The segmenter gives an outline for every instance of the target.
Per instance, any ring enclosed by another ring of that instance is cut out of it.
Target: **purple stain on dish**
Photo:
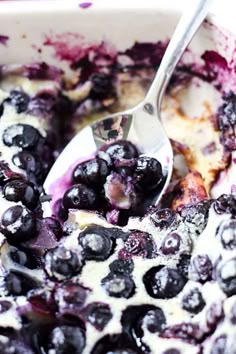
[[[9,36],[4,35],[0,35],[0,44],[4,45],[5,46],[6,46],[9,39]]]
[[[86,9],[92,6],[92,2],[82,2],[84,3],[80,3],[79,6],[80,8],[85,9]]]

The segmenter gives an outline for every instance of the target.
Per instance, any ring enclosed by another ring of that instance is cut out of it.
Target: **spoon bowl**
[[[164,55],[154,80],[144,100],[134,108],[98,119],[90,125],[81,130],[68,144],[57,159],[49,173],[44,185],[45,192],[51,194],[52,186],[55,186],[59,177],[63,175],[68,169],[74,167],[81,162],[85,161],[93,157],[102,146],[108,144],[121,140],[126,140],[130,141],[136,145],[143,155],[156,158],[161,163],[164,177],[164,182],[156,191],[150,203],[157,205],[167,188],[171,178],[173,167],[173,151],[169,140],[161,122],[161,103],[164,92],[175,68],[183,53],[197,30],[208,13],[209,7],[212,0],[196,0],[189,7],[182,16],[178,24]]]

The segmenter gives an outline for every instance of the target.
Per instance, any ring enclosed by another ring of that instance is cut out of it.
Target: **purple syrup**
[[[0,44],[4,45],[5,46],[6,46],[9,39],[9,36],[4,35],[0,35]]]
[[[80,3],[79,6],[80,8],[85,9],[86,9],[92,6],[93,5],[92,2],[82,2],[84,3]]]

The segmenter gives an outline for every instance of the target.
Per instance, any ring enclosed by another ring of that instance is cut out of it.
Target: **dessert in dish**
[[[236,198],[234,194],[224,194],[215,199],[209,194],[220,173],[228,168],[232,152],[235,148],[235,127],[236,95],[232,92],[223,95],[215,114],[207,107],[202,117],[196,120],[188,118],[178,107],[178,99],[182,91],[191,84],[194,74],[179,68],[170,85],[163,109],[163,122],[172,140],[176,162],[171,186],[158,207],[147,204],[151,194],[163,181],[162,167],[157,160],[142,156],[137,146],[130,142],[119,141],[115,143],[111,141],[93,157],[74,166],[67,166],[63,174],[55,183],[63,186],[59,194],[50,196],[43,190],[43,182],[53,162],[68,139],[89,120],[113,111],[123,109],[141,100],[154,74],[154,68],[163,49],[164,44],[138,43],[124,53],[130,64],[123,68],[115,55],[102,57],[114,64],[100,66],[86,57],[74,65],[77,81],[66,81],[61,71],[46,64],[1,67],[1,118],[0,122],[1,142],[0,180],[1,186],[1,226],[0,354],[81,354],[149,354],[199,354],[236,354],[236,238],[235,234]],[[53,198],[52,215],[44,217],[42,203],[50,202]],[[157,56],[149,56],[154,49]],[[205,131],[204,141],[200,138]],[[188,130],[189,138],[184,135]]]

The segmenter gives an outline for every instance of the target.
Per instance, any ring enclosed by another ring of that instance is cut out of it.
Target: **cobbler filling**
[[[123,71],[117,57],[103,57],[113,61],[113,66],[102,68],[85,57],[73,65],[73,70],[79,70],[78,81],[67,82],[61,71],[44,63],[22,66],[5,66],[1,68],[0,99],[0,229],[1,233],[0,296],[0,354],[7,354],[188,354],[236,354],[236,197],[234,193],[211,197],[211,189],[222,171],[226,171],[235,148],[236,94],[232,92],[224,93],[215,114],[205,113],[204,117],[189,119],[180,109],[174,94],[191,83],[191,73],[177,70],[169,88],[163,109],[163,122],[171,139],[175,155],[174,171],[170,187],[158,207],[152,205],[152,198],[162,187],[166,177],[162,165],[155,158],[143,155],[141,148],[129,141],[117,140],[116,130],[110,133],[107,143],[92,157],[63,172],[68,177],[65,190],[54,198],[50,217],[44,215],[44,204],[49,204],[52,197],[43,188],[44,181],[53,163],[69,138],[88,121],[126,107],[125,103],[133,105],[144,96],[147,85],[154,75],[154,67],[159,64],[157,57],[162,55],[164,48],[163,44],[138,43],[122,54],[132,64]],[[202,130],[210,133],[202,139]],[[185,168],[178,168],[179,159]]]

